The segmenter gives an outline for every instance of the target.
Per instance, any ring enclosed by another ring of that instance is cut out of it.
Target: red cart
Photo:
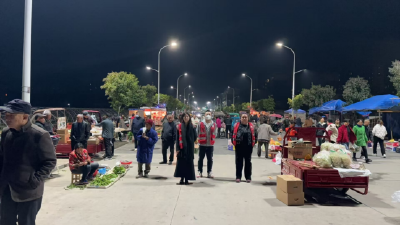
[[[303,180],[304,188],[341,188],[344,193],[351,189],[365,196],[368,192],[369,177],[349,177],[341,178],[337,170],[333,169],[314,169],[300,165],[300,163],[307,163],[315,166],[315,163],[311,161],[297,161],[288,159],[288,148],[284,148],[287,146],[287,138],[289,138],[288,134],[286,134],[283,140],[283,149],[282,155],[283,157],[281,165],[281,175],[292,175],[298,178]],[[297,132],[296,138],[303,138],[303,140],[311,141],[313,145],[313,155],[320,151],[320,147],[316,145],[316,138],[321,137],[329,140],[329,137],[325,136],[317,136],[316,131],[324,128],[313,128],[296,128]],[[358,190],[363,188],[364,190],[363,192]]]

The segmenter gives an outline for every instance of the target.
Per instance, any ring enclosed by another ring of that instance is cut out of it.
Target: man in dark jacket
[[[102,135],[105,148],[105,155],[102,157],[106,160],[110,160],[114,154],[114,125],[110,118],[106,115],[104,116],[103,117],[103,121],[100,123],[95,125],[97,126],[101,126],[102,128]]]
[[[141,128],[143,128],[145,126],[145,122],[143,118],[142,118],[138,113],[134,119],[133,119],[131,127],[131,131],[132,131],[135,144],[135,149],[137,152],[137,148],[138,142],[136,138],[137,138],[137,134]]]
[[[52,115],[50,110],[46,110],[42,113],[46,116],[45,118],[44,129],[50,133],[50,135],[53,135],[57,133],[54,132],[54,128],[52,123],[51,122]]]
[[[326,131],[327,125],[325,122],[325,118],[323,117],[319,120],[321,121],[317,124],[317,128],[323,128],[323,130],[317,130],[316,133],[317,136],[324,136]],[[319,137],[317,138],[320,146],[321,146],[321,144],[325,142],[325,138]]]
[[[172,115],[168,115],[167,118],[168,121],[164,122],[162,132],[161,138],[162,140],[162,149],[163,161],[159,163],[162,164],[166,164],[167,162],[167,151],[170,147],[169,165],[172,165],[172,163],[174,159],[174,145],[176,140],[177,130],[176,126],[174,122],[173,117]]]
[[[225,135],[227,139],[228,137],[228,132],[231,133],[231,128],[232,120],[228,114],[227,116],[224,121],[224,122],[226,126],[226,130]]]
[[[87,140],[89,139],[90,133],[90,128],[91,126],[87,123],[83,121],[83,115],[78,113],[76,121],[72,124],[70,137],[71,143],[71,150],[74,150],[75,146],[78,143],[82,143],[84,146],[86,150],[87,147]]]
[[[9,127],[4,129],[1,135],[0,152],[0,190],[1,202],[0,225],[15,225],[18,218],[18,224],[35,224],[36,216],[41,206],[44,189],[44,179],[48,177],[50,173],[56,165],[56,157],[53,143],[48,132],[31,123],[29,119],[29,115],[31,111],[31,104],[17,99],[9,102],[5,107],[0,108],[0,111],[6,111],[6,122]]]
[[[35,115],[35,125],[36,125],[42,129],[46,130],[45,127],[45,122],[46,122],[45,118],[46,116],[42,114],[39,114]]]
[[[83,120],[91,126],[93,124],[95,124],[95,122],[92,117],[91,117],[87,111],[84,111],[83,114],[83,118],[84,116]]]

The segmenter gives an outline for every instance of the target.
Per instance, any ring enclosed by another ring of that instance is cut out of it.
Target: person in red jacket
[[[338,133],[338,137],[336,141],[336,143],[344,145],[347,149],[349,149],[349,145],[350,143],[354,143],[357,139],[354,133],[350,127],[349,126],[349,120],[345,120],[345,121],[342,126],[339,127]]]
[[[286,134],[289,134],[289,138],[287,139],[293,140],[297,140],[297,132],[295,128],[295,123],[296,122],[292,121],[291,120],[290,125],[289,127],[285,129]]]

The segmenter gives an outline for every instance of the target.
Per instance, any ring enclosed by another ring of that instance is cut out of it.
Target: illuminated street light
[[[250,91],[251,89],[250,96],[250,106],[252,106],[252,94],[253,90],[252,85],[252,78],[247,75],[243,73],[242,76],[244,77],[248,77],[251,81],[251,87]]]
[[[167,47],[170,46],[174,47],[178,45],[177,44],[176,42],[172,42],[170,45],[167,45],[161,48],[158,55],[158,71],[157,69],[158,75],[158,105],[160,102],[160,55],[162,50]]]
[[[292,93],[292,100],[294,99],[295,91],[295,73],[296,75],[295,68],[295,52],[289,47],[282,44],[284,43],[277,43],[276,45],[280,47],[284,47],[290,50],[291,50],[291,51],[293,54],[293,78]]]
[[[187,73],[183,73],[185,74],[180,75],[177,80],[177,97],[176,97],[178,100],[178,93],[179,85],[179,81],[180,77],[189,75]]]

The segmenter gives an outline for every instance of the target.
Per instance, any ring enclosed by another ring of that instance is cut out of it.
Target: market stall
[[[287,141],[288,135],[285,135],[283,142],[283,148],[281,164],[281,175],[292,175],[302,180],[305,188],[334,188],[341,189],[344,194],[349,188],[361,194],[366,195],[368,191],[369,176],[370,172],[366,169],[364,165],[356,162],[352,162],[350,154],[348,150],[344,150],[343,146],[335,144],[326,143],[321,146],[316,146],[316,131],[323,128],[296,128],[297,132],[296,138],[298,140],[302,137],[303,141]],[[361,187],[365,191],[358,191]],[[329,142],[329,137],[325,137]]]

